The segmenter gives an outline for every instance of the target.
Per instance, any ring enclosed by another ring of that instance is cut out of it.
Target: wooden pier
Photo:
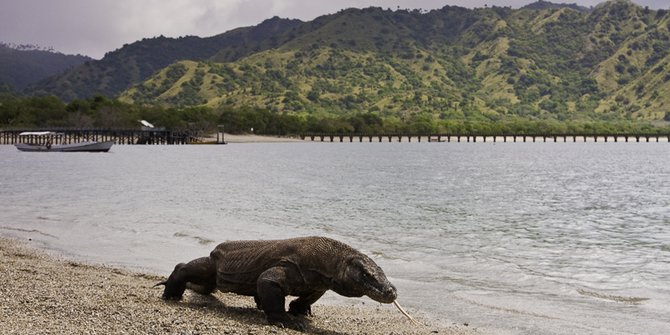
[[[42,128],[39,131],[50,131],[60,133],[59,139],[62,144],[67,144],[85,141],[115,141],[115,144],[124,145],[135,145],[139,144],[154,145],[173,145],[188,144],[193,142],[197,139],[192,137],[186,132],[178,132],[167,130],[139,130],[117,129],[86,129]],[[25,140],[18,135],[25,131],[38,131],[34,129],[13,129],[11,130],[0,130],[0,144],[15,144]],[[32,139],[35,144],[39,139]]]
[[[520,134],[484,134],[480,135],[460,134],[346,134],[303,134],[299,136],[304,141],[323,142],[459,142],[470,142],[474,143],[479,142],[505,143],[510,142],[516,143],[541,142],[605,142],[634,142],[638,143],[643,142],[670,142],[670,134]]]
[[[576,142],[624,142],[646,143],[653,142],[670,142],[670,133],[666,134],[483,134],[479,135],[463,134],[301,134],[300,138],[305,141],[320,142],[437,142],[495,143]],[[117,145],[135,145],[139,144],[154,145],[178,145],[200,143],[199,138],[191,135],[187,132],[183,132],[167,130],[107,129],[73,129],[53,128],[47,129],[41,128],[39,131],[51,131],[61,133],[60,140],[63,144],[77,143],[83,141],[107,141],[114,140]],[[38,131],[34,129],[14,129],[10,130],[0,130],[0,144],[15,144],[25,140],[20,138],[19,133],[26,131]],[[217,135],[217,144],[225,144],[223,133],[221,129]],[[37,142],[37,138],[32,141]]]

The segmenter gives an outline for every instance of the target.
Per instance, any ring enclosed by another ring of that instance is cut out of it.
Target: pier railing
[[[190,135],[189,132],[166,130],[147,130],[125,129],[83,129],[61,128],[41,128],[39,129],[22,129],[0,130],[0,144],[14,144],[19,143],[24,140],[19,134],[26,131],[50,131],[60,133],[59,140],[62,144],[67,144],[85,141],[109,141],[113,140],[116,144],[127,145],[139,144],[172,145],[187,144],[197,142],[197,138]]]

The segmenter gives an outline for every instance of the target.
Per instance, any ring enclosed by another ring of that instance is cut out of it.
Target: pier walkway
[[[300,138],[307,141],[326,142],[437,142],[530,142],[670,142],[670,134],[581,134],[577,135],[573,134],[526,134],[522,135],[506,134],[486,134],[478,135],[456,134],[432,134],[428,135],[422,134],[301,134]]]

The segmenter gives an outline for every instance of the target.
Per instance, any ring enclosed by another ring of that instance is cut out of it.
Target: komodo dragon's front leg
[[[259,305],[265,313],[269,323],[280,326],[304,331],[306,328],[304,321],[292,318],[285,309],[286,296],[296,288],[294,286],[304,284],[296,278],[301,278],[300,274],[291,268],[279,265],[268,269],[261,274],[257,281],[257,294]],[[307,308],[301,307],[300,313],[293,313],[298,314],[306,315],[310,304],[306,304]],[[323,294],[322,292],[314,301]],[[304,303],[299,306],[305,306]]]
[[[324,295],[326,291],[322,290],[323,291],[314,291],[308,294],[298,296],[298,299],[293,300],[289,305],[289,313],[293,315],[300,316],[312,316],[311,305],[317,301],[320,297]]]

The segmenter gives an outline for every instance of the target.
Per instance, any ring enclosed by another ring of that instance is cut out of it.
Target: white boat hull
[[[14,145],[21,151],[38,152],[108,152],[115,141],[106,141],[104,142],[82,142],[70,144],[39,145],[34,144],[20,143]]]

